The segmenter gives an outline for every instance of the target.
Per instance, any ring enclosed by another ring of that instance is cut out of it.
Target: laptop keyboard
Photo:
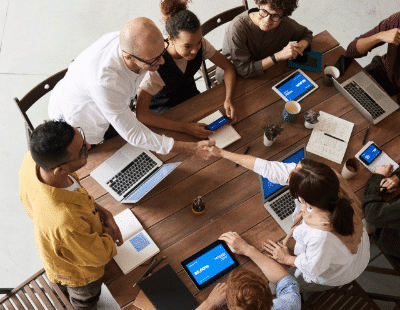
[[[353,81],[345,86],[344,85],[344,89],[352,95],[354,99],[362,105],[371,115],[374,120],[386,112],[385,111],[382,107],[381,107],[354,81]]]
[[[129,188],[137,182],[153,168],[156,166],[156,162],[152,159],[144,152],[136,158],[127,166],[111,179],[106,183],[110,187],[120,196],[126,192]]]
[[[279,217],[282,221],[283,220],[293,213],[295,209],[295,204],[294,200],[289,191],[287,193],[274,202],[270,204],[271,207]]]

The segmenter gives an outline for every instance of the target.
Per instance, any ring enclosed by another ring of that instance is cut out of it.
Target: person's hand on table
[[[218,283],[214,288],[207,298],[204,302],[204,309],[214,309],[222,306],[226,301],[226,291],[227,287],[226,283]]]
[[[111,216],[109,216],[103,223],[103,232],[108,233],[113,239],[117,246],[121,246],[123,244],[123,240],[121,232],[113,217]]]
[[[275,54],[275,57],[278,62],[284,60],[290,59],[294,59],[299,55],[303,56],[303,46],[299,43],[293,42],[289,42],[281,51]]]
[[[385,187],[386,189],[386,193],[391,193],[397,190],[399,186],[400,182],[400,181],[396,174],[393,174],[392,176],[383,179],[380,184],[383,188],[381,188],[381,191],[383,191]]]
[[[240,237],[238,233],[234,232],[229,232],[222,234],[218,239],[226,242],[228,246],[234,254],[245,255],[246,255],[248,249],[252,247],[244,240]]]
[[[395,44],[396,46],[400,45],[400,30],[399,28],[395,28],[390,30],[381,32],[378,35],[378,37],[382,42],[391,43]]]
[[[235,123],[237,119],[236,117],[235,110],[234,108],[231,100],[226,100],[225,99],[224,106],[226,113],[227,117],[231,119],[231,124]]]
[[[293,257],[289,252],[287,247],[285,246],[280,242],[276,243],[271,240],[267,240],[267,242],[262,242],[262,248],[268,253],[267,255],[276,261],[281,264],[290,265],[292,265],[290,258],[294,258]]]
[[[375,169],[375,173],[383,175],[385,178],[389,178],[392,175],[393,171],[393,165],[389,164],[390,165],[385,165],[379,166]]]
[[[187,123],[185,126],[185,132],[191,135],[201,139],[205,139],[209,137],[213,132],[213,131],[205,129],[205,128],[207,125],[203,123]]]

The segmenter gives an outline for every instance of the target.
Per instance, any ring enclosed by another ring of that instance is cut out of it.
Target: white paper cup
[[[340,70],[333,66],[328,66],[324,68],[323,84],[326,86],[332,86],[333,84],[332,77],[334,77],[336,79],[340,77]]]
[[[353,158],[349,158],[345,163],[342,170],[341,175],[346,179],[350,179],[356,175],[359,172],[360,168],[358,161],[355,157],[351,157]]]

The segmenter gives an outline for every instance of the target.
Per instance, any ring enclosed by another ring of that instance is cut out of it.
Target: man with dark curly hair
[[[230,54],[234,65],[238,74],[244,78],[249,78],[262,75],[266,69],[281,61],[295,58],[299,55],[303,55],[303,51],[312,43],[312,32],[289,17],[298,6],[298,0],[254,0],[258,8],[254,8],[244,12],[236,17],[226,29],[224,39],[222,51],[224,55]],[[221,69],[217,70],[217,78],[219,82],[222,81]]]

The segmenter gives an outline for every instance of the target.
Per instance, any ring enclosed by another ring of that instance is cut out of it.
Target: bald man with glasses
[[[54,120],[63,120],[72,126],[82,128],[85,132],[87,141],[91,144],[97,144],[118,134],[130,144],[153,151],[160,154],[175,153],[193,154],[208,160],[211,156],[208,146],[214,145],[215,141],[186,142],[176,141],[172,138],[156,134],[138,121],[135,115],[131,110],[139,85],[147,71],[156,71],[164,62],[163,56],[166,51],[162,34],[153,22],[146,18],[140,17],[132,20],[123,27],[122,31],[114,32],[106,34],[86,49],[71,63],[65,76],[55,87],[51,93],[49,105],[49,117]]]
[[[33,220],[35,241],[41,259],[48,278],[52,282],[58,284],[64,293],[70,300],[75,309],[95,309],[100,295],[105,266],[117,253],[116,245],[120,246],[123,242],[121,233],[110,212],[96,203],[91,195],[82,187],[75,171],[86,165],[90,144],[86,141],[84,131],[80,128],[75,128],[64,122],[49,121],[39,126],[33,131],[30,142],[30,150],[24,158],[19,175],[19,185],[21,201],[29,217]]]

